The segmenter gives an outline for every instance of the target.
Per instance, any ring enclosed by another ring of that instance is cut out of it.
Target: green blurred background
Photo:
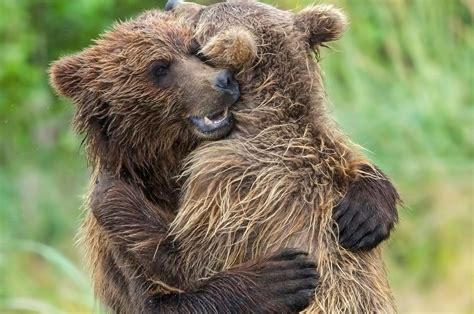
[[[351,26],[344,38],[323,53],[322,64],[326,74],[326,83],[334,114],[344,130],[358,143],[365,147],[368,155],[394,179],[405,200],[398,229],[387,244],[386,252],[391,280],[401,313],[441,312],[470,313],[474,311],[473,231],[474,161],[474,31],[473,24],[474,2],[470,0],[377,0],[370,1],[326,0],[345,9],[351,19]],[[0,281],[0,312],[88,313],[97,308],[79,249],[75,245],[75,233],[80,223],[82,195],[86,191],[88,172],[80,139],[70,129],[73,105],[56,97],[48,85],[47,68],[51,61],[85,47],[115,20],[128,18],[147,8],[163,7],[164,2],[153,0],[0,0]],[[311,4],[306,0],[281,0],[272,4],[290,9]]]

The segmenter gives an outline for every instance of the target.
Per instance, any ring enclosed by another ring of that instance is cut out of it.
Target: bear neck
[[[170,148],[163,151],[148,152],[135,150],[108,144],[89,143],[87,148],[89,157],[89,161],[93,169],[100,171],[106,171],[114,177],[124,181],[133,186],[140,189],[149,200],[155,204],[171,211],[176,211],[179,200],[180,188],[181,184],[178,178],[182,167],[182,162],[193,149],[196,144],[188,145],[174,144]]]

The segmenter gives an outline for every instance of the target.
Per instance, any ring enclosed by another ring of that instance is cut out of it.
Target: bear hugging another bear
[[[169,5],[170,13],[151,11],[133,20],[119,24],[89,48],[77,55],[63,58],[51,67],[52,84],[62,94],[76,103],[75,126],[83,134],[93,171],[90,206],[91,210],[84,224],[84,243],[89,254],[96,294],[116,312],[176,311],[199,312],[288,312],[302,310],[316,297],[309,311],[389,312],[394,310],[379,248],[367,251],[388,236],[397,218],[396,209],[398,194],[385,176],[361,156],[326,115],[323,89],[318,66],[311,57],[311,51],[341,35],[345,21],[344,16],[333,7],[321,6],[306,9],[296,15],[257,3],[234,2],[217,4],[207,7],[186,3]],[[351,251],[338,246],[338,234],[334,234],[334,220],[338,225],[340,243]],[[234,70],[240,91],[229,71],[221,68]],[[294,246],[310,254],[297,250],[283,250]],[[314,264],[321,276],[318,284]]]
[[[232,51],[233,43],[225,38],[253,38],[256,43],[247,43],[250,52],[257,46],[255,59],[248,62],[236,76],[242,91],[242,100],[234,105],[236,116],[236,130],[223,140],[202,145],[192,152],[186,165],[184,191],[181,207],[172,224],[171,232],[188,260],[188,265],[198,265],[187,277],[202,278],[284,247],[296,247],[308,252],[316,261],[320,279],[315,299],[308,312],[391,312],[395,311],[380,248],[362,252],[360,248],[370,246],[382,240],[396,220],[397,192],[385,176],[365,159],[327,116],[324,91],[319,67],[312,57],[312,51],[320,48],[325,42],[336,39],[342,34],[346,23],[345,16],[332,6],[309,7],[296,14],[282,11],[267,5],[253,2],[231,2],[202,7],[185,3],[175,5],[176,14],[185,18],[192,26],[203,52],[215,67],[235,66],[233,62],[227,64],[220,54],[213,55],[214,51]],[[334,217],[338,224],[340,236],[334,234]],[[351,248],[355,253],[338,246],[338,237],[343,246]],[[196,274],[196,268],[203,271]]]

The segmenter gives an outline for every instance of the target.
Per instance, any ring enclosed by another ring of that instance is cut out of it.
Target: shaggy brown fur
[[[235,86],[229,72],[212,68],[198,59],[192,34],[187,27],[168,14],[156,11],[150,11],[133,20],[118,24],[87,49],[77,55],[66,57],[54,63],[51,68],[51,82],[58,92],[74,101],[76,108],[74,123],[78,132],[85,134],[85,143],[93,172],[90,197],[88,205],[93,212],[87,214],[83,230],[83,241],[88,253],[96,293],[105,304],[117,313],[174,312],[204,313],[229,311],[240,312],[253,308],[263,312],[299,310],[305,308],[313,297],[317,279],[314,263],[300,250],[286,250],[252,261],[198,282],[189,280],[182,266],[184,259],[174,245],[166,239],[170,224],[176,215],[179,195],[179,182],[175,179],[179,173],[181,160],[204,139],[215,139],[225,134],[221,132],[201,134],[190,121],[189,117],[206,116],[231,105],[236,99]]]
[[[346,22],[344,15],[338,10],[330,6],[310,7],[296,14],[281,11],[267,5],[247,2],[231,2],[202,7],[195,16],[187,14],[195,28],[196,35],[205,52],[220,51],[205,48],[207,42],[215,44],[215,36],[239,28],[256,40],[257,58],[250,69],[242,72],[236,77],[241,84],[242,102],[238,104],[237,129],[229,139],[207,144],[197,149],[189,160],[182,206],[172,224],[172,231],[188,264],[188,278],[199,279],[283,247],[297,247],[310,252],[317,264],[321,275],[321,282],[309,312],[353,313],[394,312],[395,307],[387,279],[380,247],[366,252],[351,252],[339,246],[333,230],[334,217],[342,230],[346,229],[348,236],[342,235],[341,243],[360,248],[387,236],[397,219],[396,208],[398,194],[386,177],[366,160],[327,117],[324,92],[319,69],[311,56],[311,48],[318,49],[326,41],[338,38],[343,32]],[[182,4],[177,11],[185,12],[186,4]],[[214,60],[211,55],[211,60],[223,61],[218,54]]]
[[[216,71],[192,58],[195,48],[190,30],[170,16],[154,11],[131,21],[120,24],[106,34],[92,47],[75,56],[67,57],[54,64],[51,71],[52,83],[61,94],[74,100],[77,106],[75,125],[79,132],[84,133],[90,161],[94,170],[89,206],[94,214],[87,217],[84,226],[85,245],[88,250],[97,295],[116,312],[197,312],[242,312],[250,310],[260,312],[279,312],[296,311],[306,307],[314,294],[313,290],[317,282],[313,264],[301,251],[287,250],[251,261],[250,245],[256,247],[255,256],[282,246],[287,239],[275,237],[275,245],[255,246],[255,233],[260,228],[236,220],[231,211],[227,222],[220,220],[216,226],[216,243],[222,244],[220,233],[227,230],[236,235],[247,229],[252,235],[243,235],[252,240],[246,254],[238,242],[225,242],[218,252],[202,253],[188,252],[193,241],[185,236],[195,222],[197,234],[208,227],[210,232],[202,239],[196,238],[196,248],[205,243],[206,237],[214,232],[208,221],[193,218],[178,236],[183,236],[184,244],[168,241],[169,227],[176,216],[180,184],[176,179],[182,161],[203,139],[189,123],[187,116],[204,115],[230,103],[228,97],[216,91],[207,78],[216,76]],[[342,147],[330,123],[323,118],[324,112],[319,105],[309,111],[307,95],[313,87],[321,97],[320,83],[309,87],[291,76],[291,80],[277,82],[272,78],[284,75],[280,70],[270,74],[265,68],[279,67],[292,58],[268,60],[284,37],[281,28],[254,34],[224,27],[216,38],[198,28],[204,46],[202,52],[216,65],[221,63],[232,69],[243,68],[240,78],[244,83],[243,100],[240,104],[239,120],[242,125],[232,140],[225,141],[223,154],[210,163],[218,162],[228,155],[235,164],[236,175],[247,166],[232,155],[248,152],[247,160],[260,167],[262,162],[275,165],[275,177],[252,173],[274,188],[273,200],[278,202],[288,195],[287,201],[296,203],[283,210],[292,214],[303,196],[308,203],[332,198],[331,183],[338,182],[349,191],[336,210],[336,219],[351,248],[369,248],[387,237],[395,216],[390,212],[393,203],[382,197],[396,195],[388,181],[385,186],[369,177],[355,177],[359,170],[343,167],[324,158],[346,157],[357,167],[350,147]],[[288,167],[296,175],[309,165],[315,174],[320,170],[314,160],[331,173],[320,172],[316,177],[294,179],[321,187],[314,196],[308,197],[313,188],[281,192],[281,166]],[[275,226],[287,225],[287,218],[279,219],[278,205],[269,201],[267,210],[263,210],[262,195],[245,192],[252,190],[248,177],[243,179],[234,196],[251,195],[257,213],[270,213]],[[317,28],[307,42],[315,45],[334,38],[335,30],[320,31],[329,24],[307,25],[302,12],[299,27]],[[314,139],[310,123],[302,136],[296,123],[306,123],[313,116],[322,124],[316,128],[323,135]],[[198,22],[196,14],[201,12],[199,6],[193,4],[191,9],[182,11],[189,21]],[[232,245],[241,254],[240,258],[248,262],[232,268],[238,263],[227,256]],[[194,183],[201,187],[203,176],[190,179],[188,194],[203,195],[204,190],[192,192]],[[191,170],[200,167],[199,154],[220,153],[206,145],[195,159]],[[290,153],[286,163],[272,157],[283,147]],[[161,72],[163,63],[172,70],[166,79],[154,77],[155,71]],[[262,129],[262,141],[279,139],[289,142],[260,143],[255,133]],[[314,78],[310,63],[302,80]],[[348,168],[353,171],[356,184],[348,184]],[[229,263],[215,262],[214,256],[222,253]],[[311,229],[317,224],[316,217],[310,215],[305,218],[294,216],[301,220],[312,219]],[[321,207],[327,215],[336,198]],[[374,216],[369,224],[359,224],[369,216]],[[235,143],[233,153],[227,151],[229,143]],[[255,138],[246,148],[244,138]],[[190,206],[187,201],[179,219]],[[262,233],[262,239],[269,235],[270,228]],[[381,192],[372,197],[367,190]],[[175,224],[177,231],[183,221],[177,220]],[[373,226],[386,229],[382,232],[373,230]],[[304,72],[299,64],[294,73]],[[299,88],[301,92],[301,100],[295,93]],[[180,79],[183,74],[190,77],[186,80]],[[302,247],[300,242],[287,242]],[[196,105],[196,95],[200,97],[200,103]],[[305,19],[311,22],[310,11]],[[216,192],[228,193],[230,188]],[[248,209],[252,202],[244,202]],[[215,170],[224,169],[218,164]],[[202,260],[192,260],[195,255]],[[257,55],[259,62],[252,62]]]

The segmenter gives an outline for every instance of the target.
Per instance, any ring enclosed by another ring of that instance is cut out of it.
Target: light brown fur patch
[[[185,175],[187,179],[180,209],[171,229],[186,258],[190,278],[198,280],[225,269],[283,247],[297,247],[308,251],[314,256],[321,274],[321,284],[316,293],[316,301],[306,312],[342,313],[395,312],[394,302],[388,283],[380,247],[369,252],[353,253],[340,247],[334,232],[332,209],[343,197],[350,181],[363,174],[358,171],[360,166],[368,163],[355,146],[341,133],[326,113],[326,101],[319,68],[310,57],[309,48],[340,36],[346,23],[341,12],[326,6],[310,8],[294,16],[266,5],[251,3],[233,2],[213,5],[203,10],[196,25],[197,37],[205,46],[228,28],[238,26],[250,29],[257,43],[257,59],[249,70],[240,73],[243,102],[238,109],[238,129],[231,138],[206,145],[196,150],[189,159]]]

